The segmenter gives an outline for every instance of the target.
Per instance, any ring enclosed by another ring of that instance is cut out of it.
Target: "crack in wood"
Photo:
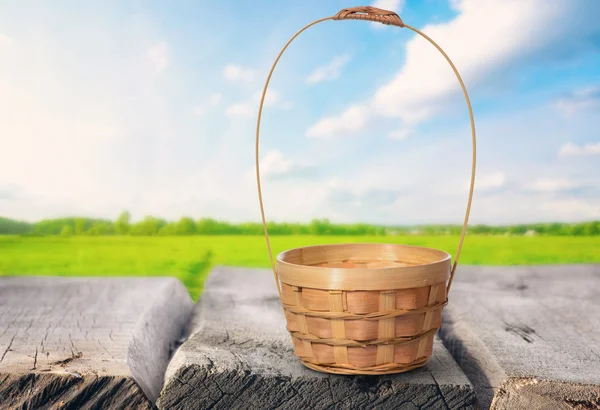
[[[511,333],[515,334],[528,343],[533,343],[534,339],[533,335],[537,332],[532,328],[524,324],[516,325],[504,322],[505,326],[504,330]]]
[[[37,368],[37,361],[38,353],[38,349],[36,346],[36,350],[35,353],[33,366],[32,370],[36,370]]]
[[[82,357],[82,352],[79,352],[76,354],[72,352],[72,356],[63,360],[61,360],[49,363],[52,365],[59,365],[64,367],[65,366],[73,361]]]
[[[10,349],[14,340],[16,336],[13,336],[10,341],[8,346],[5,350],[0,358],[0,362],[2,362],[4,359],[6,355]]]

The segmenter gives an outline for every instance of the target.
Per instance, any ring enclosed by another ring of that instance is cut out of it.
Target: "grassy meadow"
[[[97,276],[174,276],[181,279],[195,299],[200,293],[206,276],[212,266],[219,265],[250,267],[270,267],[264,237],[239,235],[225,236],[167,236],[163,237],[121,236],[24,237],[12,235],[0,237],[0,275]],[[499,236],[471,235],[466,237],[460,264],[481,265],[507,265],[585,263],[600,263],[600,236]],[[454,254],[458,243],[458,236],[430,236],[407,235],[403,236],[272,236],[274,254],[295,247],[319,244],[349,242],[368,242],[399,243],[437,248]]]

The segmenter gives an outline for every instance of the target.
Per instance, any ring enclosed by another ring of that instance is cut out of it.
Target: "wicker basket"
[[[442,310],[445,305],[460,254],[469,217],[475,177],[475,131],[472,111],[464,83],[454,65],[440,47],[422,32],[404,24],[396,13],[369,7],[358,7],[344,10],[334,16],[310,23],[293,36],[278,56],[269,74],[262,96],[258,117],[256,140],[256,170],[260,207],[267,245],[276,282],[295,352],[303,364],[312,369],[329,373],[377,375],[404,372],[424,365],[432,353],[433,339],[442,322]],[[264,99],[274,69],[284,51],[298,35],[312,25],[331,19],[337,20],[350,19],[369,20],[407,28],[422,36],[441,52],[455,73],[464,93],[471,121],[473,151],[470,190],[465,217],[454,265],[449,254],[440,250],[395,244],[342,244],[305,247],[286,251],[278,255],[276,265],[272,255],[264,211],[259,170],[259,140],[260,122]]]

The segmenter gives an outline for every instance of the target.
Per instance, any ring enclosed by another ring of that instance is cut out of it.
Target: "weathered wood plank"
[[[161,388],[170,353],[188,321],[193,305],[188,293],[178,280],[171,278],[123,279],[59,278],[22,278],[2,277],[0,281],[0,408],[151,408]]]
[[[483,406],[490,406],[495,409],[600,409],[600,265],[577,265],[573,266],[497,267],[461,267],[450,295],[450,303],[444,313],[444,325],[440,333],[445,344],[469,377]]]
[[[466,409],[475,408],[475,399],[472,387],[465,376],[439,341],[435,343],[433,357],[425,368],[394,376],[368,377],[334,376],[312,371],[302,366],[293,354],[291,341],[286,329],[272,274],[269,270],[216,268],[209,277],[194,314],[190,331],[193,335],[177,351],[167,370],[164,387],[157,404],[161,409],[246,408],[278,408],[319,409],[323,408]]]

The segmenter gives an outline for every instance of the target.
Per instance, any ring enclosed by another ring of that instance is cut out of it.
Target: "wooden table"
[[[499,409],[600,409],[600,265],[525,267],[459,267],[434,353],[426,367],[405,374],[376,377],[328,375],[305,369],[293,354],[270,270],[216,267],[209,276],[199,302],[194,306],[182,284],[173,278],[115,279],[67,278],[0,278],[0,409],[28,408],[158,408],[165,409],[243,408],[351,408],[454,409],[490,408]]]

